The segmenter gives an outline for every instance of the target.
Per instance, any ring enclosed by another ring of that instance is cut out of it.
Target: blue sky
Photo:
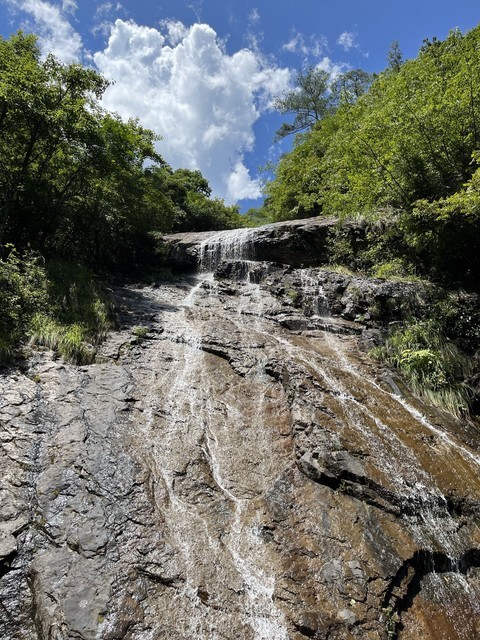
[[[273,145],[273,136],[283,119],[273,109],[274,97],[291,88],[296,72],[307,65],[319,66],[334,74],[357,66],[375,73],[385,68],[387,52],[392,41],[398,40],[405,58],[415,57],[424,38],[444,38],[455,26],[465,32],[480,22],[480,3],[476,0],[382,0],[157,0],[129,0],[101,2],[90,0],[0,0],[0,33],[4,38],[20,28],[39,34],[42,52],[52,51],[65,62],[78,61],[96,68],[115,82],[104,95],[104,107],[118,112],[123,117],[139,117],[142,123],[164,136],[157,149],[173,167],[199,168],[209,180],[215,194],[230,202],[239,202],[242,210],[261,202],[262,166],[276,159],[291,146],[291,139]]]

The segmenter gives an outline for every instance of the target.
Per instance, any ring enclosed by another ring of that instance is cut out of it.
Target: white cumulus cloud
[[[243,163],[239,160],[228,177],[227,183],[228,185],[228,192],[234,200],[251,199],[260,198],[262,194],[261,185],[260,181],[258,179],[252,180],[248,170]]]
[[[188,34],[188,29],[181,21],[172,19],[165,19],[160,22],[160,25],[166,33],[166,39],[170,45],[175,46],[179,44]]]
[[[76,4],[74,0],[64,0],[62,4],[57,4],[43,0],[6,0],[7,5],[16,10],[23,12],[28,17],[24,28],[32,30],[39,36],[39,43],[43,54],[52,53],[61,60],[66,63],[76,62],[80,60],[82,55],[82,40],[80,36],[72,27],[66,15],[76,10]]]
[[[231,202],[244,198],[257,198],[260,194],[259,182],[250,177],[244,161],[244,153],[253,149],[255,141],[253,126],[263,111],[272,107],[273,99],[289,86],[291,72],[265,61],[257,51],[245,49],[229,55],[213,29],[204,23],[186,27],[177,21],[163,22],[163,31],[118,19],[112,27],[107,48],[94,54],[94,61],[101,73],[115,82],[105,93],[104,104],[124,117],[138,116],[142,124],[164,136],[157,149],[172,166],[199,169],[209,181],[215,194]]]

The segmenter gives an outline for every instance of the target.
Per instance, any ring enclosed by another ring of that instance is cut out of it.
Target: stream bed
[[[270,640],[335,639],[470,640],[480,637],[480,455],[476,430],[414,399],[395,376],[359,347],[364,326],[331,313],[315,269],[283,269],[269,263],[252,265],[241,255],[227,275],[218,271],[149,286],[116,287],[120,326],[101,347],[95,364],[79,367],[53,360],[51,351],[35,352],[27,363],[3,373],[0,382],[0,637],[4,640],[158,640]]]

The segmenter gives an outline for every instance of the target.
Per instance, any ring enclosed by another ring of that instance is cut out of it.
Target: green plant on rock
[[[404,349],[399,355],[399,366],[411,380],[415,380],[422,384],[427,384],[435,389],[440,389],[448,384],[445,368],[439,353],[430,349]]]
[[[88,364],[93,361],[95,354],[93,347],[88,342],[89,334],[88,329],[78,324],[64,325],[60,323],[56,320],[44,314],[36,314],[32,319],[30,330],[30,343],[33,345],[44,346],[55,351],[62,356],[68,361],[78,364]]]
[[[28,250],[22,258],[12,245],[6,245],[0,253],[0,362],[4,362],[13,356],[16,347],[27,331],[31,318],[35,313],[44,312],[48,305],[48,282],[42,257],[35,253]]]
[[[48,303],[48,307],[34,314],[27,328],[27,333],[31,345],[43,346],[52,349],[66,360],[78,364],[89,364],[95,359],[96,346],[105,338],[113,323],[113,306],[101,285],[89,270],[83,267],[62,261],[56,260],[46,264]]]
[[[150,329],[146,326],[136,326],[132,329],[132,333],[135,337],[137,343],[140,343],[144,341]]]
[[[412,268],[404,258],[396,257],[388,261],[379,263],[379,264],[373,266],[371,270],[371,275],[374,277],[395,281],[411,281],[420,280],[412,272]]]
[[[382,609],[382,619],[385,623],[385,628],[389,639],[394,637],[397,629],[397,626],[400,621],[400,617],[398,613],[390,606],[389,606]]]
[[[471,392],[464,380],[468,378],[471,370],[471,362],[464,356],[453,342],[447,338],[439,320],[429,318],[424,320],[414,320],[393,332],[386,341],[384,346],[375,350],[375,354],[397,368],[405,377],[414,391],[425,398],[456,416],[464,415],[468,410]]]

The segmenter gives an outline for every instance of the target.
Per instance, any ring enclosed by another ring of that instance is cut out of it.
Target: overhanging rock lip
[[[248,243],[250,255],[249,259],[256,261],[275,261],[296,267],[321,265],[326,262],[326,239],[328,230],[338,225],[338,218],[332,218],[315,217],[306,219],[282,221],[252,228],[246,228],[218,231],[188,232],[163,235],[162,239],[168,249],[166,260],[167,264],[185,270],[193,270],[198,268],[200,248],[202,244],[210,241],[215,244],[236,234],[243,235]]]
[[[249,227],[237,229],[225,230],[217,230],[197,232],[183,232],[163,235],[162,240],[169,242],[175,242],[188,241],[192,243],[199,242],[210,238],[214,238],[228,232],[233,232],[241,230],[251,230],[254,236],[256,231],[258,233],[271,231],[275,235],[275,231],[287,228],[296,228],[311,229],[325,227],[336,226],[339,222],[338,218],[317,216],[309,218],[288,220],[265,224],[258,227]]]

